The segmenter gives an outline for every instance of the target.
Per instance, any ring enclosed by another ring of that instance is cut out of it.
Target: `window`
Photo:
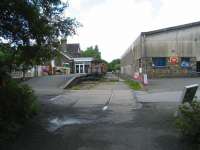
[[[84,73],[83,69],[83,65],[81,63],[80,68],[80,73]]]
[[[79,65],[74,66],[76,67],[76,73],[79,73]]]
[[[70,67],[69,63],[63,63],[63,67],[69,68]]]
[[[181,66],[182,68],[186,68],[190,67],[190,58],[186,57],[182,57],[181,60]]]
[[[152,58],[153,63],[152,66],[155,67],[165,67],[166,65],[166,58],[164,57],[154,57],[156,58]]]
[[[137,60],[139,61],[139,68],[143,67],[142,66],[142,60],[141,59]]]

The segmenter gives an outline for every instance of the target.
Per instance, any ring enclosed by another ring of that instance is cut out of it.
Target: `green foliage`
[[[113,71],[120,70],[120,65],[121,67],[120,63],[120,59],[115,59],[109,63],[108,66],[108,71]]]
[[[81,56],[84,57],[92,57],[98,59],[96,60],[101,60],[101,51],[100,53],[99,49],[97,45],[93,48],[92,46],[87,48],[86,50],[81,52]]]
[[[71,90],[80,90],[80,88],[81,90],[80,85],[76,85],[72,87],[71,86]]]
[[[64,17],[63,13],[68,4],[64,3],[60,0],[1,0],[0,3],[0,71],[0,139],[8,137],[14,133],[29,119],[37,112],[37,108],[36,99],[32,90],[28,86],[15,83],[10,77],[10,72],[14,69],[21,67],[23,71],[33,65],[44,63],[50,59],[54,54],[59,42],[58,37],[64,38],[76,34],[76,28],[81,25],[74,18]]]
[[[6,141],[15,136],[17,131],[30,119],[37,113],[39,109],[38,104],[34,95],[33,90],[26,85],[20,85],[16,83],[16,82],[12,80],[8,80],[6,83],[6,86],[0,88],[0,134],[0,142]]]
[[[12,53],[11,57],[12,63],[15,62],[16,64],[25,66],[30,65],[39,64],[45,62],[50,59],[53,54],[54,50],[58,45],[58,37],[67,38],[65,37],[70,36],[76,34],[76,28],[80,26],[80,24],[74,18],[64,17],[63,13],[68,4],[60,1],[62,0],[1,0],[0,3],[0,20],[0,48],[7,46],[7,51]],[[12,49],[12,51],[9,50]]]
[[[106,60],[102,59],[101,58],[102,63],[106,64],[107,66],[108,64],[108,62]]]
[[[9,77],[8,72],[10,69],[11,64],[12,66],[12,52],[11,54],[10,49],[5,46],[3,47],[4,46],[0,46],[0,67],[1,65],[0,70],[0,81],[5,80]],[[1,87],[1,82],[0,85]]]
[[[187,103],[183,104],[180,106],[179,107],[179,115],[176,120],[176,125],[178,129],[179,129],[183,136],[187,137],[194,142],[200,143],[200,102],[194,101],[191,104]]]
[[[140,90],[142,87],[140,83],[132,80],[126,80],[125,82],[131,89],[136,90]]]

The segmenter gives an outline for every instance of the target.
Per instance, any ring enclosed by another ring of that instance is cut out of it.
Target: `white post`
[[[81,64],[79,64],[78,67],[79,68],[78,72],[80,75],[81,71]]]
[[[85,64],[83,64],[83,73],[85,73]]]

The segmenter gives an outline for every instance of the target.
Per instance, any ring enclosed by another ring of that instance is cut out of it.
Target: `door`
[[[84,64],[76,64],[75,66],[76,72],[77,74],[81,73],[85,73],[85,69]]]
[[[84,73],[84,67],[81,63],[80,68],[80,72],[78,73]]]
[[[79,74],[79,65],[76,65],[75,69],[77,74],[78,72]]]
[[[85,65],[85,73],[89,73],[89,65]]]
[[[196,71],[200,73],[200,61],[197,61],[196,64]]]

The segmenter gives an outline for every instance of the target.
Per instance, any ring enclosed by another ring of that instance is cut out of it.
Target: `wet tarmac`
[[[6,150],[170,150],[190,150],[191,148],[181,140],[177,131],[174,126],[174,119],[173,115],[179,104],[175,102],[138,103],[134,97],[133,91],[128,88],[123,82],[106,82],[100,84],[92,89],[88,90],[65,90],[62,94],[54,95],[40,95],[40,100],[42,107],[40,115],[33,119],[19,134],[17,140],[3,148]]]

